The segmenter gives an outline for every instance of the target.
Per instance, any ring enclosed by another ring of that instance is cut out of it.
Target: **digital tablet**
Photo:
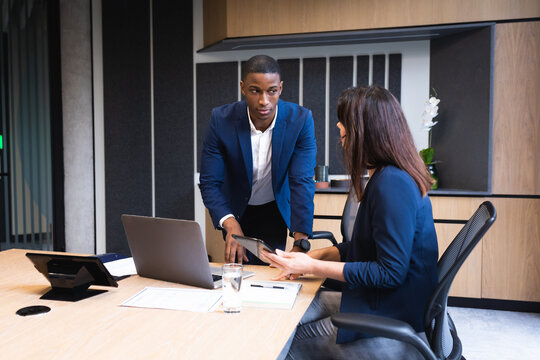
[[[263,249],[271,253],[276,253],[274,249],[270,245],[266,244],[263,240],[260,239],[232,234],[233,238],[237,240],[240,244],[252,253],[262,261],[269,263],[259,256],[260,253]]]

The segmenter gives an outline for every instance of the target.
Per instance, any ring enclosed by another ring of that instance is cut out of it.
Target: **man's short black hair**
[[[279,64],[275,59],[269,56],[265,55],[255,55],[248,60],[243,66],[242,77],[244,81],[248,73],[277,73],[281,77]]]

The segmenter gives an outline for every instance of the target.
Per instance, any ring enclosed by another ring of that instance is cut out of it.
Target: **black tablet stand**
[[[28,256],[35,266],[50,282],[52,289],[43,295],[40,299],[52,300],[73,301],[77,301],[108,291],[97,289],[89,289],[90,285],[118,286],[114,279],[103,265],[100,259],[94,256],[65,255],[55,254],[27,253],[27,258]]]

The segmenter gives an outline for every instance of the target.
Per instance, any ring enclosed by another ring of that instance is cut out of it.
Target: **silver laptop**
[[[194,221],[127,215],[123,214],[121,218],[138,275],[145,277],[205,288],[216,288],[221,287],[221,268],[210,266],[200,227],[198,223]],[[244,278],[251,276],[255,273],[244,271]]]

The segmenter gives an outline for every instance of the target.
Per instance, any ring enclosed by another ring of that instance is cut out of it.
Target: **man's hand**
[[[234,217],[230,217],[223,222],[222,227],[226,230],[225,247],[225,253],[224,251],[225,262],[229,263],[233,263],[237,261],[241,264],[245,261],[248,261],[245,251],[244,247],[237,242],[232,236],[233,234],[242,236],[244,235],[240,225]]]

